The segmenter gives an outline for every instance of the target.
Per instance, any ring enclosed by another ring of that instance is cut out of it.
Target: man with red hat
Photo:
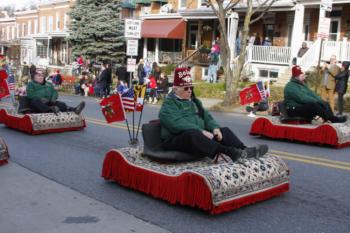
[[[316,116],[320,116],[325,122],[329,121],[333,123],[339,123],[344,122],[348,119],[344,116],[340,117],[335,116],[330,107],[328,103],[324,101],[318,96],[306,85],[305,80],[305,76],[300,66],[294,66],[292,69],[292,77],[285,87],[284,92],[284,100],[287,112],[290,117],[304,117],[308,119],[312,119]]]
[[[222,153],[227,155],[234,161],[240,158],[257,158],[263,156],[268,150],[267,145],[259,145],[255,147],[246,147],[230,129],[226,127],[220,127],[207,110],[203,108],[201,101],[194,96],[192,81],[189,68],[177,68],[175,71],[173,90],[164,101],[160,110],[159,115],[161,126],[161,138],[163,142],[163,148],[166,150],[173,150],[187,153],[198,156],[198,158],[206,157],[213,158],[217,155]]]

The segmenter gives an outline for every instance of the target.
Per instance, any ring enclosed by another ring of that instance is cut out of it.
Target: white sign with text
[[[325,17],[321,17],[319,22],[318,29],[318,37],[321,38],[325,39],[329,37],[328,36],[330,31],[330,18]]]
[[[127,42],[127,48],[126,55],[129,56],[137,56],[138,54],[138,40],[132,39],[128,39]]]
[[[125,19],[125,29],[124,27],[125,33],[125,37],[128,38],[133,38],[140,39],[141,37],[141,25],[142,21],[141,20],[129,19]]]
[[[128,58],[127,61],[127,72],[135,72],[136,68],[136,59],[132,58]]]

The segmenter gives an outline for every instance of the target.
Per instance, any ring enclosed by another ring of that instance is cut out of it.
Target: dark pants
[[[259,102],[261,103],[254,103],[253,107],[249,106],[246,107],[246,111],[249,112],[253,112],[254,114],[258,111],[267,111],[269,107],[267,103],[263,103]]]
[[[334,116],[329,104],[326,102],[322,102],[324,103],[308,103],[301,106],[287,109],[288,116],[293,117],[303,117],[309,119],[311,119],[315,117],[315,116],[319,116],[326,121],[327,121],[333,118]]]
[[[344,93],[338,93],[338,112],[341,116],[343,114],[344,102]]]
[[[223,138],[221,142],[218,142],[213,139],[212,140],[203,135],[202,131],[194,129],[187,130],[179,134],[174,136],[170,139],[163,142],[163,148],[166,150],[172,150],[179,151],[195,155],[199,158],[205,157],[214,158],[219,144],[226,146],[242,149],[246,147],[232,131],[228,127],[220,128]]]
[[[30,106],[35,112],[40,113],[46,113],[51,112],[53,111],[49,108],[52,106],[57,106],[60,110],[62,112],[66,112],[72,110],[72,108],[67,106],[64,102],[57,101],[53,103],[52,102],[46,103],[45,103],[39,99],[31,99],[29,102]]]

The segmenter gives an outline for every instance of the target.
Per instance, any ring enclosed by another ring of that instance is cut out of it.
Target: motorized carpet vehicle
[[[324,123],[313,121],[311,123],[295,124],[288,123],[286,122],[282,122],[279,116],[271,116],[267,117],[259,117],[252,123],[250,131],[250,135],[258,135],[267,137],[275,139],[281,139],[300,142],[317,144],[322,145],[326,145],[338,148],[350,146],[350,122],[349,120],[343,123]]]
[[[73,112],[61,112],[57,114],[51,113],[35,113],[19,114],[14,111],[9,111],[5,109],[0,109],[0,123],[4,123],[7,127],[11,128],[34,135],[48,133],[61,132],[77,130],[80,130],[86,127],[85,119],[80,115],[78,115]]]
[[[145,155],[142,148],[125,147],[127,148],[115,149],[111,150],[106,154],[103,165],[102,173],[102,177],[107,180],[116,182],[123,186],[142,192],[151,196],[157,198],[167,201],[172,204],[179,204],[199,208],[212,214],[218,214],[236,209],[246,205],[265,200],[281,194],[289,190],[289,170],[283,159],[268,154],[259,159],[247,159],[243,160],[239,163],[233,163],[227,156],[224,160],[225,155],[221,156],[217,161],[207,158],[193,161],[171,161],[155,159]]]

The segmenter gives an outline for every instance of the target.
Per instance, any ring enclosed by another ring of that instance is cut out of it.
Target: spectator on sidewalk
[[[335,91],[337,92],[338,98],[338,111],[337,115],[343,115],[344,103],[344,94],[346,93],[347,89],[349,74],[349,62],[344,61],[342,64],[341,72],[337,75],[335,76],[336,84]]]
[[[334,112],[335,102],[334,98],[335,88],[336,83],[335,76],[340,72],[340,68],[337,64],[336,56],[332,54],[329,64],[325,62],[322,68],[323,74],[323,76],[321,86],[321,98],[325,101],[329,100],[328,101],[332,110],[332,112]]]
[[[302,46],[299,50],[297,56],[298,57],[300,58],[308,51],[309,47],[308,49],[307,44],[308,43],[304,42],[303,41]]]

